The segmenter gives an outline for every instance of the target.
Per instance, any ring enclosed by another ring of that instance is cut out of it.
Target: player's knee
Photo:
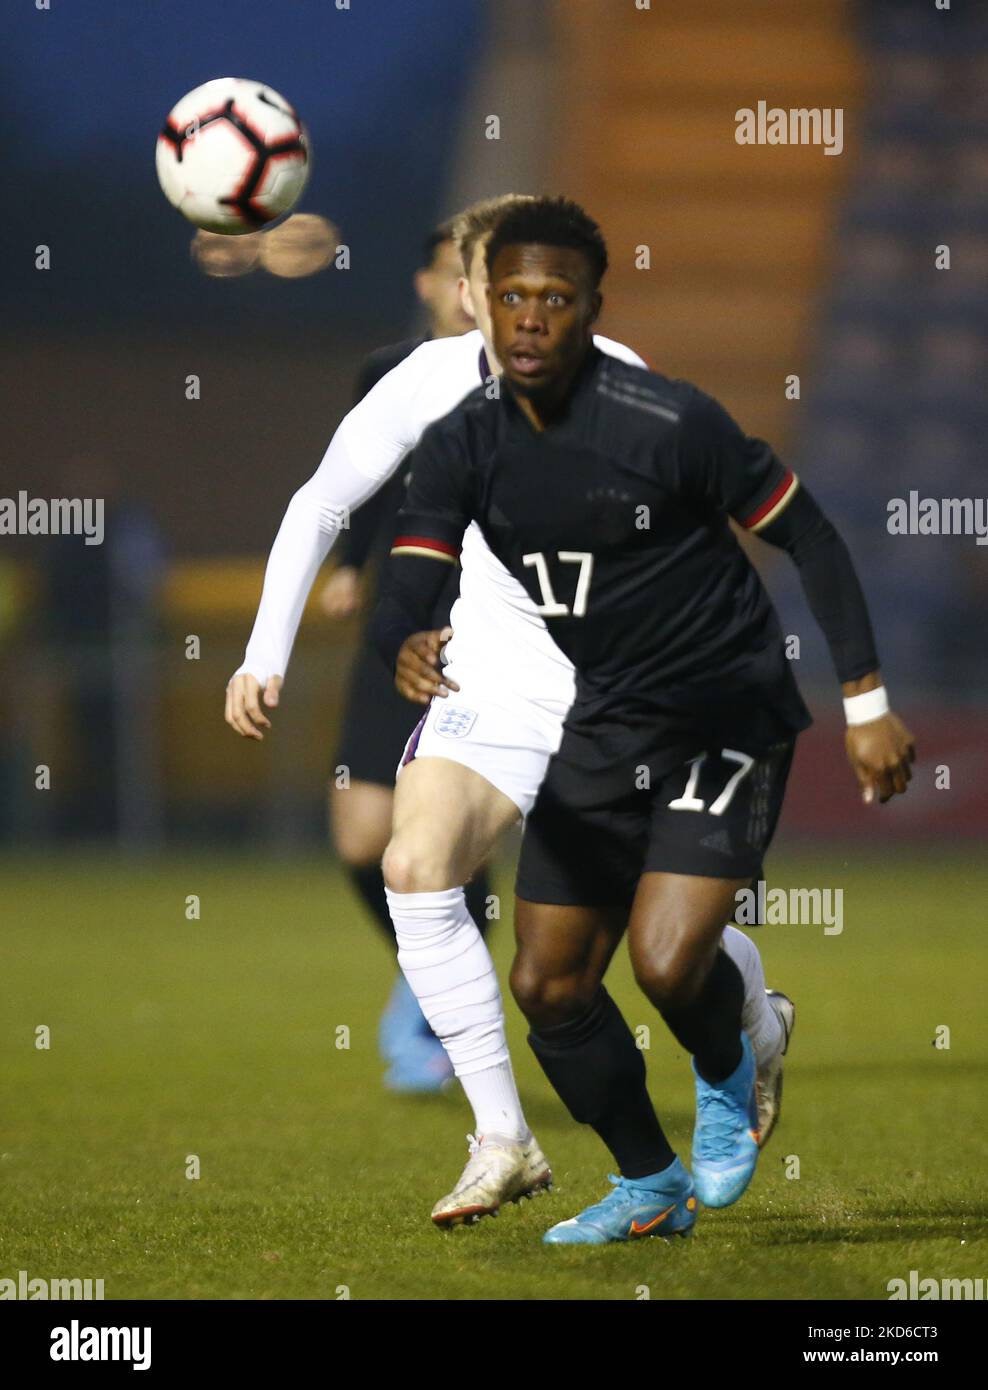
[[[585,1012],[593,998],[599,982],[586,980],[579,974],[550,974],[541,969],[537,963],[520,954],[515,957],[510,976],[511,992],[523,1015],[534,1028],[546,1028],[565,1023]]]
[[[696,962],[692,961],[686,952],[674,949],[656,949],[633,956],[632,963],[636,981],[649,1000],[660,1010],[681,1008],[691,1003],[701,982],[701,976]]]
[[[382,872],[386,886],[393,892],[406,893],[417,891],[417,870],[414,857],[402,848],[401,844],[393,840],[386,847],[382,860]]]
[[[445,856],[423,847],[415,847],[399,838],[393,838],[385,850],[382,862],[382,872],[386,886],[394,893],[440,892],[459,885],[453,877],[451,868]]]

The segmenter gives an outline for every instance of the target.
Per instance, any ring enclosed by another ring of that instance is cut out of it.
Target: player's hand
[[[341,620],[353,617],[360,605],[360,575],[356,566],[342,565],[332,573],[319,595],[319,605],[326,616],[335,620]]]
[[[452,635],[452,628],[446,627],[440,630],[417,632],[407,638],[400,649],[396,663],[395,682],[398,691],[407,699],[415,703],[425,705],[436,695],[445,698],[450,690],[458,691],[460,687],[456,683],[442,676],[440,669],[440,651]]]
[[[904,794],[912,775],[911,766],[915,759],[915,749],[913,737],[901,720],[893,713],[889,712],[881,718],[848,728],[846,732],[846,748],[848,757],[862,790],[862,800],[869,805],[877,797],[880,803],[886,803],[894,794]]]
[[[277,708],[283,676],[274,675],[269,678],[262,691],[261,683],[250,673],[242,673],[233,676],[228,684],[226,692],[225,717],[227,723],[241,736],[263,741],[262,729],[271,727],[271,723],[262,710],[261,703],[269,709]]]

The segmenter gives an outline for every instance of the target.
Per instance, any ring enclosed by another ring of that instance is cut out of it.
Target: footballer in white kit
[[[425,342],[385,375],[341,422],[315,474],[292,497],[269,556],[260,605],[244,659],[227,688],[227,722],[241,734],[258,739],[270,724],[261,707],[274,708],[310,589],[335,540],[355,510],[397,471],[428,425],[448,414],[479,384],[498,390],[488,342],[479,328],[462,336]],[[557,750],[574,689],[574,668],[554,642],[528,594],[491,552],[475,524],[463,537],[459,596],[450,615],[453,634],[446,647],[443,675],[460,688],[447,699],[433,699],[408,743],[398,769],[413,760],[439,758],[469,768],[507,798],[522,818],[530,811],[552,755]],[[389,891],[401,965],[432,1028],[442,1040],[474,1111],[477,1131],[463,1179],[434,1209],[433,1220],[443,1225],[469,1220],[549,1185],[550,1171],[522,1116],[508,1056],[500,994],[490,956],[462,902],[462,888],[446,890],[454,911],[442,932],[442,949],[417,952],[408,922],[395,911],[396,895]],[[761,962],[753,941],[728,927],[724,943],[740,967],[746,986],[746,1027],[766,1068],[762,1093],[770,1112],[762,1134],[772,1129],[781,1084],[781,1060],[792,1019],[767,1006]],[[593,342],[603,352],[640,367],[646,364],[633,350],[598,334]],[[431,895],[408,893],[406,901]]]

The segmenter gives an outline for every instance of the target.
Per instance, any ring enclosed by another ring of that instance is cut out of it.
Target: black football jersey
[[[395,546],[455,554],[468,523],[477,521],[491,550],[527,590],[556,642],[577,668],[577,694],[569,725],[640,730],[642,744],[667,743],[680,750],[705,746],[768,747],[811,723],[784,654],[783,636],[768,595],[729,525],[729,517],[754,532],[780,515],[800,484],[764,441],[747,436],[714,400],[691,385],[627,364],[591,348],[565,409],[543,432],[533,428],[505,384],[498,399],[481,387],[427,431],[409,458],[411,477]]]

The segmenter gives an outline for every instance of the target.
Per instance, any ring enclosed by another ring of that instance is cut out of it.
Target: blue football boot
[[[590,1206],[575,1217],[556,1224],[543,1236],[543,1242],[551,1245],[602,1244],[656,1236],[668,1238],[689,1235],[696,1221],[697,1201],[689,1174],[677,1157],[667,1168],[656,1174],[641,1178],[629,1179],[609,1175],[613,1190],[598,1203]]]
[[[719,1208],[729,1206],[740,1198],[748,1186],[756,1166],[759,1149],[758,1113],[756,1087],[756,1064],[750,1042],[746,1034],[741,1034],[742,1059],[735,1071],[722,1082],[715,1085],[705,1082],[697,1072],[695,1064],[697,1110],[692,1149],[692,1173],[698,1198],[705,1206]]]

